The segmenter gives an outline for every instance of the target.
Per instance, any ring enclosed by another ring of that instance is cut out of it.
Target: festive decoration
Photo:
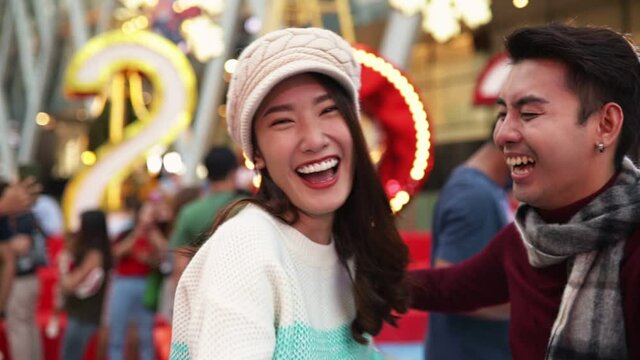
[[[183,53],[173,43],[161,36],[151,32],[139,31],[131,34],[119,31],[113,31],[95,37],[74,55],[69,64],[65,80],[65,92],[72,96],[95,95],[103,92],[105,88],[111,89],[112,113],[114,108],[123,107],[124,87],[116,86],[122,79],[122,74],[137,73],[144,75],[151,85],[153,95],[148,112],[144,111],[141,117],[123,129],[118,129],[114,122],[124,123],[123,119],[110,119],[110,141],[96,150],[97,160],[93,166],[84,168],[69,183],[63,196],[63,206],[67,228],[77,230],[79,213],[87,209],[105,207],[118,202],[119,191],[109,192],[105,203],[103,199],[106,189],[118,186],[130,173],[135,166],[144,161],[146,152],[157,144],[171,144],[180,132],[187,128],[191,120],[196,97],[196,82],[192,67]]]
[[[121,29],[126,32],[132,32],[142,30],[151,29],[177,44],[186,52],[193,55],[199,62],[206,62],[221,55],[225,47],[222,28],[218,24],[218,20],[225,9],[225,0],[121,0],[122,7],[118,8],[114,13],[117,21],[121,22]]]
[[[474,29],[491,21],[492,17],[490,6],[491,0],[389,0],[390,5],[407,16],[412,16],[420,12],[422,15],[422,27],[424,31],[432,35],[437,42],[444,42],[457,35],[461,32],[460,22],[464,23],[469,29]]]
[[[378,165],[378,171],[394,212],[398,212],[409,202],[412,195],[421,187],[433,165],[433,152],[430,128],[425,107],[416,88],[401,71],[366,47],[361,45],[356,45],[356,58],[362,65],[362,82],[360,97],[363,112],[375,118],[381,126],[385,140],[385,151]]]
[[[481,72],[476,82],[474,91],[473,100],[474,105],[495,105],[499,93],[510,71],[510,60],[507,54],[503,52],[501,52],[491,58],[488,62],[486,66]]]

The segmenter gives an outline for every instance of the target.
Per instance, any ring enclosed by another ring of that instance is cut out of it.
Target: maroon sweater
[[[552,327],[559,309],[562,294],[568,278],[568,270],[566,262],[542,268],[535,268],[529,265],[525,248],[513,222],[501,230],[482,252],[464,262],[447,268],[413,271],[408,275],[412,293],[412,307],[420,310],[444,312],[467,312],[486,306],[511,302],[510,334],[510,345],[513,358],[520,360],[539,360],[544,358]],[[623,308],[629,359],[640,359],[640,228],[627,240],[620,273],[620,281],[623,300]],[[593,198],[595,195],[562,209],[540,214],[548,222],[564,223],[584,205]]]

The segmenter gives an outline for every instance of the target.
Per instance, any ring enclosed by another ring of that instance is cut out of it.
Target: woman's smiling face
[[[345,120],[329,93],[316,78],[308,74],[302,74],[286,79],[273,88],[256,113],[254,128],[257,147],[255,158],[256,167],[260,169],[265,168],[274,182],[286,195],[291,202],[300,212],[300,217],[333,221],[334,212],[343,205],[351,191],[353,179],[353,145],[352,138]]]

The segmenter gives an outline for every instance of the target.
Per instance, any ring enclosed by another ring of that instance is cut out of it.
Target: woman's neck
[[[332,214],[317,216],[307,214],[301,211],[298,211],[298,219],[292,226],[311,240],[316,243],[323,245],[327,245],[331,243],[334,214]]]

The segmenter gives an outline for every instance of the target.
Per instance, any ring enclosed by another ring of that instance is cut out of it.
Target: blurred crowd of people
[[[83,359],[93,336],[101,339],[100,356],[110,359],[127,359],[131,351],[137,352],[137,358],[147,360],[156,359],[153,337],[153,328],[157,321],[171,323],[172,306],[176,283],[189,260],[181,251],[205,240],[216,213],[229,202],[239,197],[251,196],[249,189],[240,189],[241,185],[237,180],[238,158],[228,147],[214,146],[203,160],[208,173],[205,185],[183,186],[176,184],[166,186],[160,182],[143,184],[144,191],[129,194],[124,202],[124,210],[114,215],[101,209],[89,209],[80,214],[80,228],[72,233],[65,230],[59,197],[44,191],[36,173],[16,182],[0,182],[0,307],[8,348],[3,358],[37,360],[51,357],[44,349],[37,317],[38,302],[50,293],[43,291],[38,269],[55,267],[56,274],[52,297],[44,302],[53,304],[45,332],[49,337],[62,336],[60,351],[54,358],[67,359]],[[48,249],[55,242],[61,244],[61,251],[52,252]]]

